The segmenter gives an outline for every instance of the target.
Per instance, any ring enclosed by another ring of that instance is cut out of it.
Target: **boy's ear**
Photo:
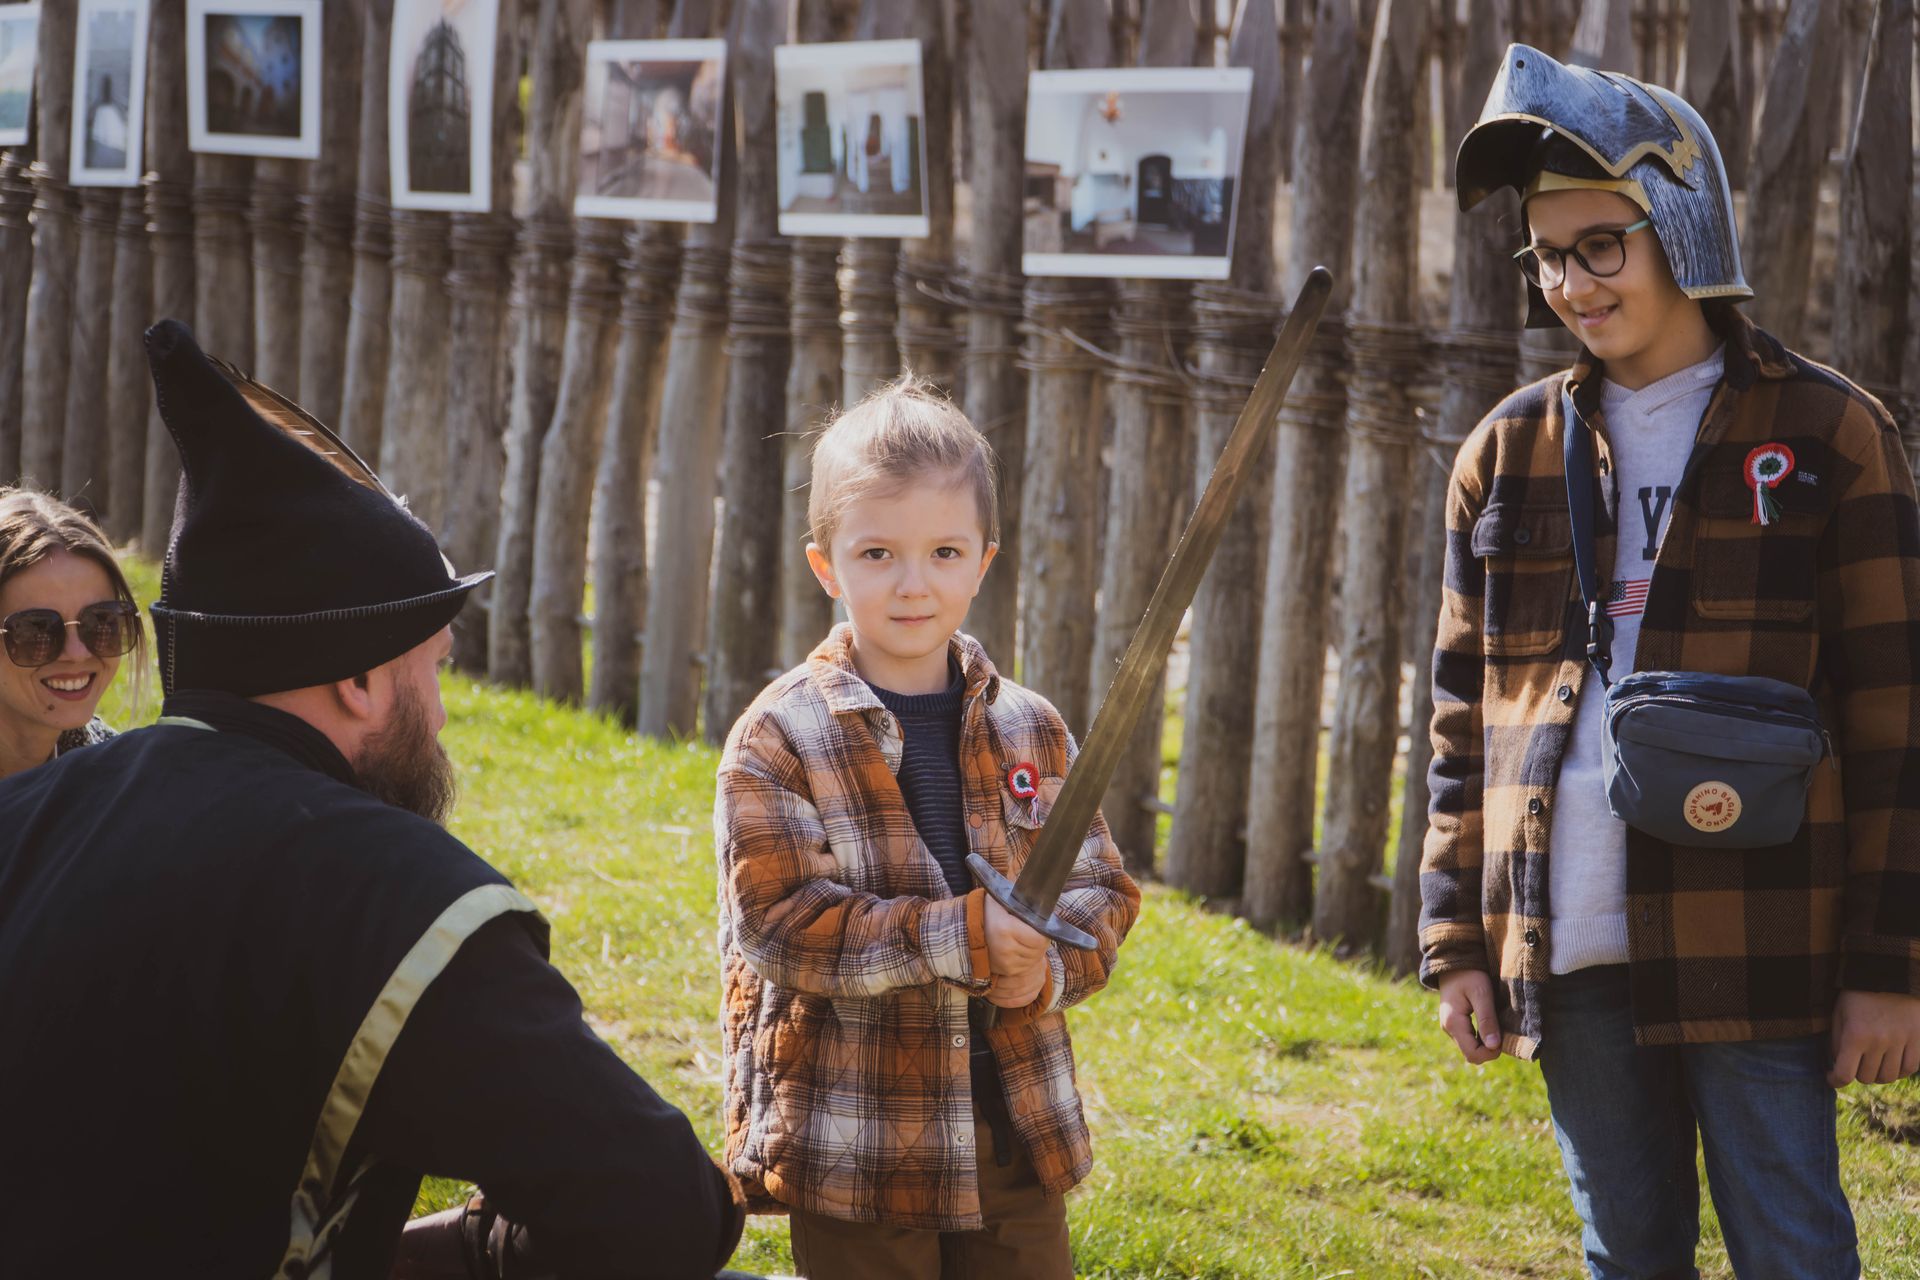
[[[805,552],[811,569],[825,592],[834,599],[840,598],[841,592],[828,555],[817,543],[811,541],[806,545]]]
[[[982,556],[978,579],[983,580],[986,573],[997,557],[999,546],[998,542],[989,542],[986,546]]]

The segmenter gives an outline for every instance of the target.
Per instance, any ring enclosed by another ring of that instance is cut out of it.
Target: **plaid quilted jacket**
[[[853,668],[844,623],[798,668],[769,685],[733,728],[720,765],[715,818],[724,996],[726,1159],[762,1210],[793,1206],[845,1219],[924,1229],[961,1230],[980,1226],[969,1060],[968,998],[988,989],[982,890],[953,898],[937,863],[918,836],[896,779],[904,748],[900,727]],[[988,1035],[1000,1068],[1011,1118],[1047,1190],[1062,1193],[1085,1177],[1093,1163],[1063,1010],[1105,985],[1140,902],[1102,819],[1095,817],[1057,912],[1098,939],[1097,951],[1049,950],[1050,979],[1032,1007],[1004,1014]],[[998,676],[978,642],[957,634],[951,647],[966,680],[960,751],[970,847],[1010,877],[1018,874],[1076,751],[1060,716],[1046,700]],[[1007,774],[1025,762],[1041,777],[1038,797],[1023,800],[1009,792]]]
[[[1803,826],[1789,844],[1763,850],[1719,851],[1666,844],[1630,828],[1626,872],[1629,965],[1637,1041],[1649,1044],[1786,1037],[1825,1029],[1837,988],[1920,994],[1920,574],[1920,530],[1912,476],[1897,430],[1881,404],[1833,371],[1796,356],[1729,307],[1716,318],[1726,340],[1725,373],[1705,412],[1652,573],[1634,666],[1770,677],[1810,689],[1835,746],[1834,766],[1816,769]],[[1595,463],[1606,510],[1596,513],[1599,571],[1612,567],[1617,505],[1595,364],[1585,357],[1572,368],[1516,392],[1479,424],[1458,455],[1447,496],[1444,598],[1434,659],[1430,818],[1421,873],[1423,981],[1466,967],[1492,971],[1506,1050],[1530,1058],[1542,1047],[1542,989],[1549,979],[1549,840],[1557,774],[1580,698],[1605,696],[1587,664],[1566,501],[1560,390],[1567,383],[1595,435]],[[1749,451],[1771,441],[1791,448],[1796,470],[1775,490],[1783,517],[1760,526],[1742,470]]]

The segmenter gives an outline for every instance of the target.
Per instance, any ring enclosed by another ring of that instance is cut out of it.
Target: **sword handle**
[[[1018,897],[1013,882],[1003,875],[978,853],[968,855],[968,866],[985,892],[1010,913],[1056,943],[1087,951],[1097,949],[1097,941],[1084,931],[1054,915],[1042,916]],[[973,997],[970,1022],[980,1029],[990,1028],[997,1023],[1001,1009],[982,997]]]

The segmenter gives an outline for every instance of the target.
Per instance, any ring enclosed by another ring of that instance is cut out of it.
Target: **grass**
[[[1432,1001],[1414,985],[1275,940],[1154,886],[1111,987],[1070,1015],[1098,1164],[1068,1203],[1077,1268],[1084,1277],[1320,1278],[1580,1277],[1584,1271],[1537,1069],[1509,1060],[1478,1070],[1464,1066],[1434,1026]],[[702,746],[645,743],[602,719],[451,676],[446,744],[459,765],[464,797],[453,829],[539,901],[553,927],[554,962],[579,987],[596,1030],[666,1096],[685,1109],[711,1147],[720,1143],[719,1004],[710,823],[715,752]],[[1920,1280],[1920,1087],[1913,1083],[1841,1095],[1842,1168],[1860,1222],[1866,1275]],[[781,1219],[753,1222],[735,1265],[778,1272],[790,1266]],[[1700,1262],[1707,1277],[1730,1276],[1710,1213]],[[454,1202],[463,1188],[435,1181],[423,1191],[422,1209]],[[138,591],[150,600],[153,577],[142,569]]]

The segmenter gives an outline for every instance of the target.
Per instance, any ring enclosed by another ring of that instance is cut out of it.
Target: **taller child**
[[[1614,74],[1564,66],[1534,49],[1513,45],[1456,162],[1462,208],[1508,185],[1523,195],[1531,325],[1565,324],[1585,346],[1572,368],[1520,390],[1489,414],[1461,449],[1448,491],[1445,595],[1434,662],[1432,804],[1422,872],[1422,979],[1439,988],[1441,1023],[1474,1064],[1508,1053],[1540,1061],[1592,1275],[1600,1280],[1693,1277],[1698,1225],[1696,1130],[1730,1257],[1741,1280],[1841,1280],[1859,1275],[1854,1225],[1838,1176],[1834,1087],[1892,1080],[1920,1068],[1920,714],[1920,520],[1902,441],[1882,404],[1838,374],[1787,350],[1731,305],[1746,297],[1725,170],[1702,118],[1673,93]],[[1613,668],[1763,676],[1811,690],[1835,749],[1815,771],[1798,834],[1778,847],[1734,851],[1665,843],[1612,817],[1602,772],[1602,686],[1589,669],[1572,553],[1562,389],[1591,429],[1597,503],[1597,576],[1613,629]],[[1746,465],[1765,445],[1792,459],[1764,514]]]
[[[763,1208],[787,1208],[796,1265],[808,1277],[1068,1279],[1072,1274],[1062,1196],[1093,1163],[1063,1011],[1104,986],[1140,903],[1101,818],[1094,819],[1056,910],[1099,941],[1095,952],[1057,949],[973,886],[965,859],[977,852],[1010,877],[1018,874],[1070,766],[1075,746],[1054,707],[997,673],[978,642],[958,630],[996,551],[997,509],[988,443],[955,407],[909,380],[882,391],[833,423],[815,446],[809,503],[812,568],[848,614],[803,664],[771,684],[732,728],[720,768],[716,812],[725,1008],[727,1159]],[[968,1014],[984,1000],[1001,1011],[989,1029]]]

